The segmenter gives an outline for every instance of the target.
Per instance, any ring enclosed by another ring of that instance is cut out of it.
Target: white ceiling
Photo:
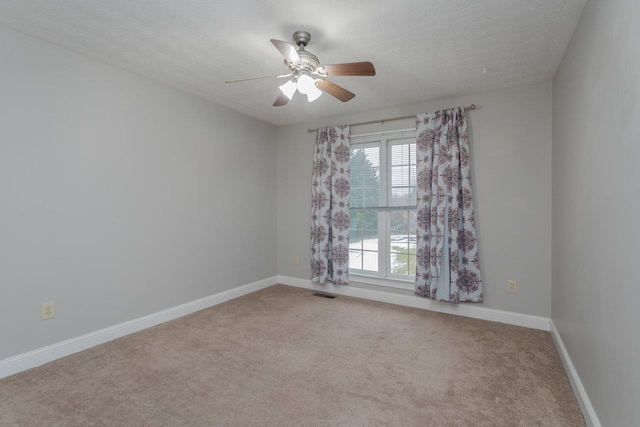
[[[552,80],[580,16],[586,0],[296,0],[145,0],[0,0],[0,24],[137,74],[166,84],[275,125],[291,124],[315,118],[363,112]],[[273,38],[290,42],[295,30],[308,30],[313,37],[306,50],[318,55],[322,64],[363,61],[373,61],[377,72],[375,77],[336,77],[331,80],[357,94],[353,100],[343,103],[326,94],[311,104],[299,94],[285,107],[272,107],[283,80],[270,79],[224,84],[227,79],[286,73],[282,57],[269,40]]]

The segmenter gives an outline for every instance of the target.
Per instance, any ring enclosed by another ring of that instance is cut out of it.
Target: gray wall
[[[178,91],[0,27],[0,302],[0,359],[67,339],[271,276],[276,275],[275,233],[276,215],[276,128]],[[56,318],[41,322],[39,304],[53,300],[56,304]]]
[[[640,298],[640,263],[637,258],[640,253],[640,166],[640,24],[640,3],[636,0],[589,1],[553,83],[553,282],[552,317],[603,426],[628,426],[640,424],[640,342],[638,302]]]
[[[278,154],[278,274],[305,279],[310,279],[310,255],[309,228],[312,149],[316,133],[307,134],[307,128],[380,119],[434,111],[438,109],[477,103],[482,108],[468,114],[471,133],[472,167],[481,262],[485,291],[485,307],[550,317],[551,310],[551,82],[536,85],[357,115],[339,117],[277,128]],[[384,124],[352,127],[352,134],[415,127],[415,119]],[[508,278],[518,280],[518,294],[510,294],[505,291]],[[299,256],[300,265],[293,265],[292,256]]]

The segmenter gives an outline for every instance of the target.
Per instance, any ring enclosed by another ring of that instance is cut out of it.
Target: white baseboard
[[[584,387],[573,364],[565,347],[559,332],[551,320],[551,333],[557,349],[577,399],[588,427],[601,427],[601,425]]]
[[[285,276],[277,276],[277,282],[281,284],[337,294],[405,306],[429,310],[479,319],[492,321],[546,331],[550,331],[550,319],[543,317],[481,307],[476,304],[451,304],[439,302],[413,295],[405,295],[342,285],[338,286],[330,284],[322,285],[314,283],[309,280]]]
[[[8,358],[0,361],[0,379],[44,364],[126,335],[146,329],[157,325],[230,300],[259,290],[277,284],[277,276],[274,276],[183,304],[164,310],[77,337]]]
[[[177,306],[113,326],[12,357],[0,361],[0,379],[44,364],[126,335],[140,331],[157,325],[271,286],[278,283],[291,286],[382,302],[503,323],[551,332],[553,338],[588,427],[601,427],[599,420],[555,326],[550,319],[542,317],[486,308],[470,304],[461,304],[457,305],[441,303],[411,295],[405,295],[353,287],[349,286],[322,285],[314,283],[309,280],[285,276],[274,276]]]

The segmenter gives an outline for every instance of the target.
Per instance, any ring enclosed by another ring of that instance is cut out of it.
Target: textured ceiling
[[[0,25],[31,35],[114,66],[166,84],[275,125],[290,124],[316,118],[369,111],[552,80],[581,14],[585,0],[350,0],[307,1],[271,0],[216,1],[212,0],[103,0],[0,0]],[[282,57],[269,40],[273,38],[291,42],[291,34],[297,30],[308,30],[313,37],[306,49],[317,55],[323,64],[362,61],[373,61],[377,72],[375,77],[337,77],[330,79],[357,94],[353,100],[343,103],[326,94],[311,104],[299,94],[285,107],[272,107],[283,80],[270,79],[224,84],[225,80],[287,72]]]

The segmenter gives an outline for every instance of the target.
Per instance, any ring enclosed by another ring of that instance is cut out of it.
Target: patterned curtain
[[[417,116],[417,223],[418,221],[415,289],[418,295],[436,300],[453,302],[468,301],[478,302],[483,300],[483,294],[474,219],[469,144],[464,108],[455,108]]]
[[[349,262],[349,234],[350,218],[349,213],[350,171],[349,167],[350,155],[350,131],[349,126],[339,126],[318,129],[313,165],[311,227],[311,259],[312,281],[322,283],[347,284],[349,280],[348,266]]]

